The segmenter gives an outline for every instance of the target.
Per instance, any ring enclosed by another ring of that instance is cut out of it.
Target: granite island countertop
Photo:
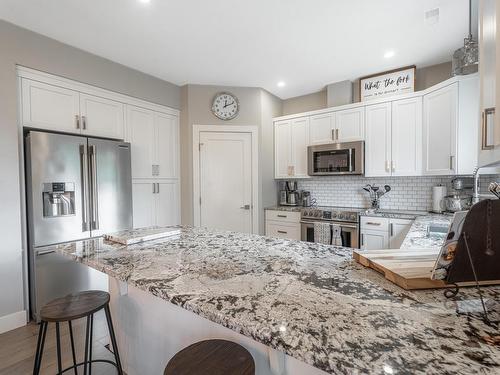
[[[171,239],[162,239],[126,246],[97,239],[86,240],[47,247],[181,307],[330,373],[383,373],[389,369],[395,374],[410,373],[459,373],[463,374],[496,373],[500,372],[500,348],[486,344],[482,336],[498,334],[498,330],[486,326],[475,313],[458,313],[465,307],[478,307],[475,289],[463,289],[453,300],[447,300],[441,291],[405,291],[387,281],[380,275],[354,262],[351,249],[247,234],[183,227],[179,237]],[[493,304],[491,319],[500,319],[500,287],[483,288],[485,297]]]

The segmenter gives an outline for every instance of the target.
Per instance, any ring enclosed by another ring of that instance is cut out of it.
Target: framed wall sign
[[[415,78],[416,66],[414,65],[371,75],[360,78],[359,92],[360,94],[360,101],[367,101],[394,95],[414,92],[415,86]]]

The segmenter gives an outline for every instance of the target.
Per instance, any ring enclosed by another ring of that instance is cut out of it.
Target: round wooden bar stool
[[[252,355],[242,346],[233,342],[219,339],[215,339],[197,342],[185,348],[179,352],[170,360],[165,369],[164,375],[255,375],[255,364]]]
[[[38,375],[40,371],[48,323],[55,323],[56,327],[56,342],[58,374],[74,369],[74,374],[78,375],[78,367],[84,365],[84,374],[91,375],[92,367],[92,363],[99,362],[112,364],[117,368],[119,375],[123,374],[110,312],[109,308],[110,294],[103,291],[85,291],[53,300],[42,308],[40,314],[41,320],[34,365],[33,375]],[[93,318],[95,313],[102,309],[104,309],[114,354],[115,362],[109,360],[99,359],[92,359]],[[72,320],[87,317],[86,327],[85,348],[84,361],[77,364],[73,335]],[[60,324],[67,322],[69,330],[73,362],[73,366],[62,369],[61,351]]]

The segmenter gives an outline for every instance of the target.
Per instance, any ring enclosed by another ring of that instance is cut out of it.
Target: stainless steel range
[[[359,248],[359,213],[362,209],[331,207],[317,207],[313,208],[305,208],[301,210],[301,241],[314,242],[314,223],[319,222],[328,223],[334,225],[339,225],[341,229],[341,234],[342,246],[355,248]]]

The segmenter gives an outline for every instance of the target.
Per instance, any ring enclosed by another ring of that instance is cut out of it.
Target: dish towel
[[[338,246],[342,246],[341,230],[341,226],[339,225],[333,224],[331,225],[332,235],[332,242],[331,240],[332,245]]]
[[[315,222],[314,225],[314,242],[324,244],[331,245],[331,228],[329,223]]]

